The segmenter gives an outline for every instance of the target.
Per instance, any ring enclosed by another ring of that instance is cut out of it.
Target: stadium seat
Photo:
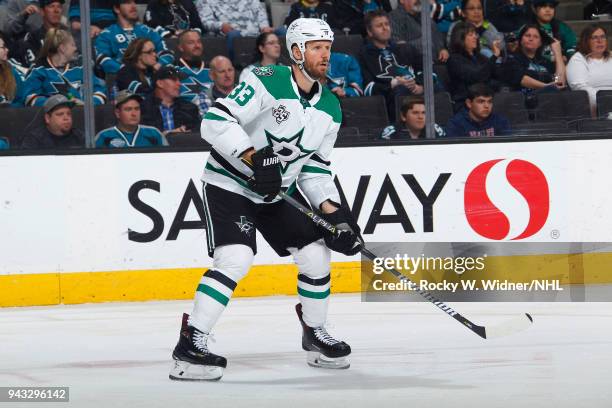
[[[291,5],[290,3],[278,2],[274,2],[270,4],[270,15],[273,27],[279,27],[283,25],[284,21],[288,14],[290,9]]]
[[[595,21],[591,20],[568,20],[565,21],[576,34],[578,37],[584,28],[594,23],[602,24],[606,29],[609,36],[612,32],[612,20],[599,20]]]
[[[96,133],[102,130],[115,125],[116,121],[114,114],[114,108],[112,104],[107,104],[94,107],[95,123],[95,129]],[[73,109],[73,126],[82,131],[84,130],[84,109],[82,106],[78,106]]]
[[[241,69],[252,63],[255,49],[256,41],[256,37],[238,37],[233,40],[234,53],[234,57],[233,61],[234,65],[237,69]]]
[[[600,120],[586,119],[578,122],[578,132],[593,133],[608,134],[612,134],[612,120]]]
[[[337,35],[334,39],[332,50],[333,52],[349,54],[355,57],[357,56],[362,45],[363,41],[361,35]]]
[[[203,49],[204,60],[206,64],[209,64],[212,59],[217,55],[221,55],[225,56],[229,58],[229,54],[227,48],[227,42],[226,38],[222,37],[203,37]]]
[[[370,129],[375,128],[382,128],[388,125],[388,118],[386,105],[383,95],[349,98],[343,98],[340,100],[343,116],[343,121],[342,125],[345,127],[354,127],[359,128],[360,132],[366,132]]]
[[[536,121],[552,121],[558,119],[564,119],[569,121],[583,119],[591,117],[587,91],[578,90],[574,91],[565,91],[553,93],[542,93],[537,96],[538,103],[535,112]]]
[[[521,136],[537,136],[555,134],[561,134],[574,133],[568,126],[568,123],[563,120],[555,120],[557,121],[544,122],[522,123],[514,125],[511,125],[512,131],[512,135]]]
[[[177,54],[178,40],[178,38],[172,37],[168,37],[170,38],[165,38],[164,40],[166,44],[167,49],[176,54]]]
[[[450,78],[446,64],[433,64],[433,71],[437,78],[439,84],[440,84],[444,87],[442,88],[447,90],[450,89],[450,85],[451,81]]]
[[[146,12],[147,6],[147,4],[136,4],[136,5],[138,12],[138,21],[142,23],[144,21],[144,17]]]
[[[167,135],[167,139],[171,147],[210,147],[210,145],[201,137],[200,132],[189,132],[187,133],[171,133]]]
[[[0,108],[0,136],[7,138],[12,147],[19,147],[26,132],[33,128],[33,127],[42,126],[44,121],[41,107],[14,108],[8,107]]]
[[[609,114],[612,113],[612,90],[602,90],[597,92],[596,96],[597,110],[597,114],[599,118],[608,117]]]
[[[528,113],[525,107],[523,92],[501,92],[494,95],[493,106],[495,112],[500,114],[507,118],[513,126],[515,125],[527,123],[529,120]]]
[[[581,20],[583,17],[583,12],[584,4],[581,2],[571,1],[566,2],[560,2],[555,9],[555,17],[562,21],[573,20]]]

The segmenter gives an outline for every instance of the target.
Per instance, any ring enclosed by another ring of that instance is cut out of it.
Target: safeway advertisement
[[[608,242],[612,232],[612,196],[609,192],[609,176],[612,172],[612,140],[579,140],[573,141],[336,148],[330,158],[340,188],[359,223],[366,242],[472,242],[476,241],[553,242]],[[208,152],[181,153],[107,154],[78,156],[44,156],[0,157],[0,249],[0,273],[24,273],[125,270],[208,266],[211,261],[206,254],[206,231],[200,177]],[[259,236],[256,264],[291,263],[291,258],[279,258]],[[350,259],[334,254],[334,260]]]

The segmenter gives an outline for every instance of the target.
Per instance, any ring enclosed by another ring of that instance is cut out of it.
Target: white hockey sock
[[[210,332],[231,298],[238,282],[245,276],[251,266],[254,255],[250,247],[243,245],[226,245],[215,249],[213,267],[205,272],[196,290],[194,306],[188,324],[204,332]]]
[[[295,250],[291,251],[295,261],[299,269],[297,288],[299,299],[302,305],[303,319],[306,324],[311,327],[319,327],[324,325],[326,321],[330,294],[330,275],[329,271],[331,254],[329,249],[324,245],[323,241],[317,241],[306,246],[299,250]]]

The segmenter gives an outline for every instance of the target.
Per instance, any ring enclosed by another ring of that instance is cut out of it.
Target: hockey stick
[[[526,329],[531,326],[533,320],[531,316],[526,313],[496,326],[481,326],[474,323],[434,296],[430,293],[421,289],[413,282],[409,278],[393,268],[386,268],[387,271],[393,275],[412,290],[418,293],[434,305],[484,339],[506,336]],[[282,191],[277,194],[288,203],[305,215],[315,223],[333,234],[337,234],[337,227],[327,221],[315,211],[305,206]],[[378,257],[363,245],[360,252],[371,261]]]

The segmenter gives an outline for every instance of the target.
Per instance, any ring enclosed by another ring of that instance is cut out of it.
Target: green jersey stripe
[[[331,175],[332,174],[331,171],[327,170],[317,167],[305,165],[302,168],[302,172],[311,173],[316,173],[327,174]]]
[[[327,298],[330,294],[330,289],[325,290],[327,291],[321,292],[314,292],[302,289],[303,288],[298,287],[297,290],[299,295],[309,298],[316,299],[323,299]]]
[[[212,112],[208,111],[203,118],[208,120],[223,121],[227,121],[227,119]]]
[[[213,288],[209,286],[202,284],[200,284],[196,290],[207,295],[211,297],[217,301],[224,306],[228,306],[227,305],[229,301],[229,298]]]

